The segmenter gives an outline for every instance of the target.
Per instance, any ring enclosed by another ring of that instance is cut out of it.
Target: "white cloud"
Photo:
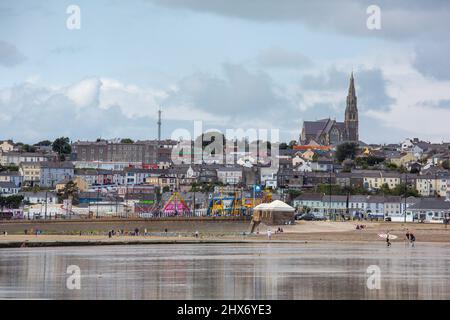
[[[395,101],[388,110],[371,110],[367,111],[366,115],[375,119],[381,120],[387,128],[392,128],[404,130],[416,136],[439,142],[443,139],[450,140],[450,127],[448,124],[450,117],[450,109],[439,106],[444,101],[450,100],[450,81],[438,81],[434,79],[425,77],[410,66],[409,71],[405,68],[402,73],[391,74],[387,75],[390,84],[388,87],[388,93]]]
[[[107,78],[101,78],[102,85],[100,90],[99,101],[100,108],[107,109],[109,106],[114,105],[120,106],[121,110],[129,117],[138,116],[148,116],[154,118],[156,117],[158,108],[161,104],[161,101],[167,97],[167,93],[163,90],[152,88],[146,88],[131,84],[125,84],[115,79]]]
[[[70,86],[66,89],[66,94],[68,98],[72,100],[77,107],[86,107],[98,103],[99,94],[102,83],[99,79],[95,78],[88,78],[74,84]]]

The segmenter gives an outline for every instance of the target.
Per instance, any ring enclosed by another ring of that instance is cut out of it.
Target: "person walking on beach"
[[[415,247],[415,242],[416,238],[415,238],[414,234],[410,233],[410,235],[409,239],[412,247]]]
[[[389,230],[386,235],[386,239],[387,247],[390,247],[391,246],[390,237]]]
[[[271,240],[272,232],[273,231],[269,230],[267,232],[268,240]]]

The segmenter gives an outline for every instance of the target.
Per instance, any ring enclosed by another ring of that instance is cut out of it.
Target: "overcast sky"
[[[426,1],[420,0],[372,1],[350,0],[335,1],[263,0],[256,1],[226,0],[146,0],[46,1],[2,0],[0,4],[0,138],[31,143],[64,135],[74,140],[85,139],[128,137],[135,139],[151,139],[157,136],[156,120],[158,107],[163,106],[163,135],[169,138],[176,127],[193,131],[193,120],[202,120],[204,129],[248,128],[279,129],[282,140],[298,139],[303,120],[313,120],[330,117],[342,122],[350,73],[354,70],[360,117],[360,139],[370,143],[398,142],[409,136],[439,142],[450,138],[450,1]],[[373,3],[381,8],[381,30],[370,30],[366,27],[367,7]],[[81,30],[66,29],[67,8],[72,3],[81,8]]]

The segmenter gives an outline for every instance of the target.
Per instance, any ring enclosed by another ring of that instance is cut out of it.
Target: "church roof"
[[[345,123],[343,122],[336,122],[335,120],[327,119],[321,119],[323,120],[311,121],[304,121],[304,125],[305,133],[306,135],[311,136],[319,137],[322,133],[327,132],[329,132],[333,126],[336,127],[341,130],[345,130]]]
[[[343,130],[345,130],[345,123],[343,122],[335,122],[335,126],[340,129]]]
[[[328,124],[331,120],[329,119],[321,119],[323,120],[313,121],[304,121],[304,124],[303,124],[306,136],[307,135],[312,135],[317,136],[326,128]]]

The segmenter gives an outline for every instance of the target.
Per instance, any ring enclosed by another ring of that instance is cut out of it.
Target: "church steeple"
[[[359,141],[358,126],[359,122],[358,117],[357,101],[353,72],[351,74],[349,87],[346,106],[345,115],[345,119],[346,137],[348,141],[357,142]]]
[[[352,71],[350,79],[350,83],[348,92],[348,96],[351,96],[356,98],[354,83],[354,78],[353,73]]]

